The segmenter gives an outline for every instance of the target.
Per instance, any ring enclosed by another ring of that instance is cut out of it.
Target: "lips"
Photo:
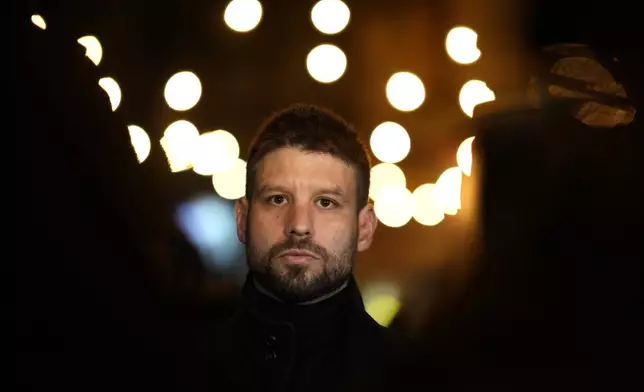
[[[306,265],[315,261],[319,259],[318,255],[314,253],[309,251],[296,249],[292,249],[284,252],[279,255],[279,258],[289,264],[293,264]]]
[[[318,255],[312,252],[304,250],[289,250],[280,254],[280,257],[289,257],[308,258],[312,258],[317,259]]]

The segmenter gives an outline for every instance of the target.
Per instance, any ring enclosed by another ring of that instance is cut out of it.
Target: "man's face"
[[[368,204],[358,213],[356,191],[356,175],[354,169],[342,160],[327,154],[315,153],[289,147],[279,149],[268,154],[261,160],[257,168],[254,191],[251,202],[244,198],[238,201],[236,208],[238,237],[246,246],[249,267],[261,284],[284,300],[295,302],[304,302],[318,298],[340,287],[349,277],[352,271],[357,251],[365,250],[370,246],[377,223],[372,204]]]

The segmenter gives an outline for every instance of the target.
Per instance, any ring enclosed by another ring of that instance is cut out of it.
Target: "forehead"
[[[343,160],[329,154],[307,151],[293,147],[286,147],[275,150],[268,154],[258,163],[256,180],[258,185],[263,185],[267,183],[271,185],[288,186],[334,187],[339,187],[346,192],[354,192],[356,181],[354,168]]]

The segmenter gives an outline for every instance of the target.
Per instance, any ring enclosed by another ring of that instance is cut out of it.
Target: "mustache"
[[[328,260],[329,255],[325,248],[321,246],[316,244],[309,240],[296,240],[292,238],[288,238],[288,239],[271,247],[269,254],[269,259],[273,259],[283,252],[290,250],[299,250],[311,252],[317,254],[321,259]]]

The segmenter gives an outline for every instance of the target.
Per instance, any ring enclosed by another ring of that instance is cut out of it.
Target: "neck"
[[[302,305],[302,306],[315,304],[325,300],[337,294],[347,287],[348,283],[348,280],[338,288],[330,292],[308,301],[301,302],[295,303],[298,305]],[[253,279],[253,283],[257,290],[263,294],[279,302],[283,303],[285,302],[276,295],[262,285],[255,279]]]

